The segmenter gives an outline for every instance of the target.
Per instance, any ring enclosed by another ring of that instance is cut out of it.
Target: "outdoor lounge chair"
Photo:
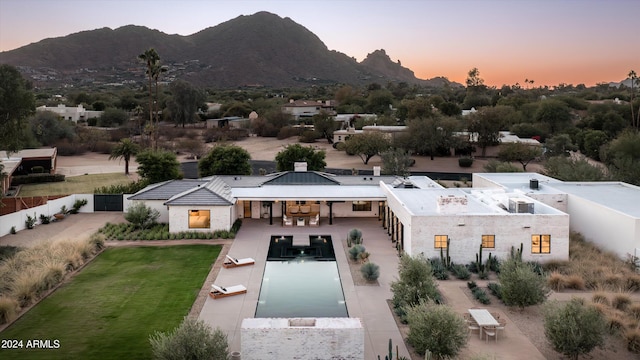
[[[283,216],[283,226],[293,226],[293,219],[284,215]]]
[[[244,258],[240,259],[234,258],[228,255],[226,255],[226,259],[223,263],[223,267],[228,268],[251,265],[255,264],[255,260],[252,258]]]
[[[316,216],[310,218],[309,223],[310,226],[319,226],[320,218],[319,219],[319,214],[316,214]]]
[[[214,299],[242,294],[246,293],[248,291],[244,285],[236,285],[227,287],[223,287],[213,284],[209,295]]]

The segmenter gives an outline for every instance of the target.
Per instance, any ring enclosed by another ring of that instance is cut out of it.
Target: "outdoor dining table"
[[[468,312],[480,327],[479,334],[480,339],[482,339],[483,327],[486,326],[498,326],[499,322],[495,319],[487,309],[469,309]]]

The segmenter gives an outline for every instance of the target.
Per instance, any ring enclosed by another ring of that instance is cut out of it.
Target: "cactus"
[[[476,266],[478,274],[482,274],[484,272],[485,268],[485,267],[482,262],[482,255],[483,247],[481,243],[479,250],[479,253],[476,253]]]
[[[388,350],[388,360],[392,360],[393,358],[392,347],[392,339],[389,339]]]
[[[450,240],[451,239],[447,238],[446,255],[446,257],[443,248],[440,248],[440,255],[441,261],[445,268],[449,269],[451,265],[451,259],[449,255]]]
[[[522,244],[521,242],[520,247],[517,251],[512,245],[511,250],[511,257],[516,260],[518,261],[522,261],[523,243]]]

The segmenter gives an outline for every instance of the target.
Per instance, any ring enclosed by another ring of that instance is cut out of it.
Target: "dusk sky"
[[[137,0],[0,0],[0,51],[11,50],[40,40],[103,27],[117,28],[129,24],[144,26],[170,34],[189,35],[240,16],[266,11],[291,19],[317,35],[329,49],[339,51],[360,61],[376,49],[384,49],[391,59],[414,71],[416,76],[424,79],[441,76],[463,84],[469,70],[476,67],[487,85],[498,86],[519,83],[524,86],[524,79],[534,80],[534,86],[568,84],[593,86],[597,83],[623,80],[632,68],[640,74],[640,0],[448,0],[357,1],[351,0],[298,1]]]

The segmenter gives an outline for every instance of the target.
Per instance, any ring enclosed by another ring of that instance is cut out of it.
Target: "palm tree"
[[[631,94],[630,99],[631,109],[632,127],[633,127],[637,128],[640,124],[640,115],[639,113],[639,117],[637,121],[634,115],[634,103],[633,105],[634,97],[634,83],[636,82],[637,76],[636,72],[632,69],[628,74],[628,76],[631,80]],[[640,109],[639,107],[639,111],[640,113]]]
[[[161,68],[160,63],[160,58],[157,52],[154,48],[150,48],[143,53],[138,56],[138,59],[145,63],[146,67],[147,67],[146,72],[148,78],[149,102],[149,109],[150,123],[153,127],[154,104],[153,93],[152,91],[154,78],[156,82],[156,97],[157,95],[157,79],[160,73],[159,69]],[[157,146],[157,140],[155,145]]]
[[[114,147],[109,157],[109,160],[121,158],[125,160],[125,175],[129,175],[129,164],[131,156],[137,154],[139,150],[139,146],[130,139],[126,138],[120,140],[119,144]]]

